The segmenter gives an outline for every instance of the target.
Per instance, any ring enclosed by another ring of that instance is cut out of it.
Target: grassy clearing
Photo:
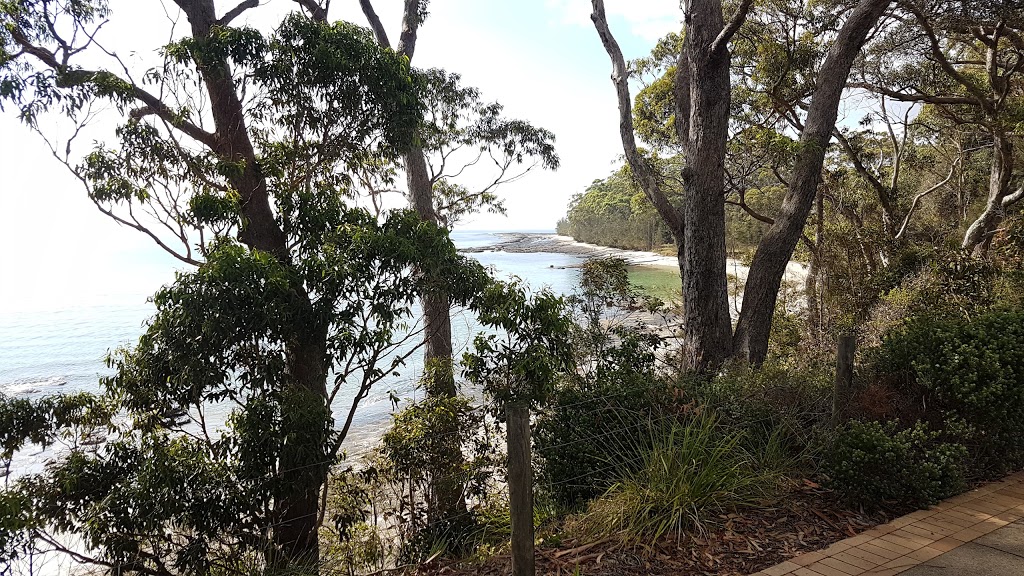
[[[666,302],[676,302],[681,300],[681,282],[678,269],[662,266],[628,266],[628,274],[630,283],[637,288],[644,294],[656,297]]]

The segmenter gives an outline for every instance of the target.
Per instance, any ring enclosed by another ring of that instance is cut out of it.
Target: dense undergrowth
[[[1024,467],[1024,451],[1017,440],[1024,432],[1024,314],[1004,296],[1015,281],[1015,267],[992,270],[969,269],[935,259],[909,272],[880,298],[861,336],[854,396],[848,405],[833,407],[834,353],[828,338],[814,341],[803,316],[780,310],[768,361],[760,368],[729,364],[714,378],[695,378],[672,370],[673,342],[617,313],[653,305],[630,285],[623,263],[595,261],[583,270],[581,288],[573,298],[575,370],[562,375],[534,417],[535,522],[542,545],[557,547],[562,541],[608,541],[641,549],[718,529],[723,518],[784,498],[796,481],[826,486],[850,507],[905,512],[958,493],[972,484]],[[416,404],[396,419],[371,467],[393,492],[389,522],[358,521],[332,536],[348,536],[347,557],[375,558],[366,568],[396,561],[414,561],[454,554],[473,562],[507,551],[510,533],[500,443],[503,428],[495,417],[464,418],[460,442],[467,457],[461,470],[468,506],[463,525],[438,530],[428,517],[425,475],[437,440],[416,435],[430,426],[409,426],[426,408]],[[939,294],[964,286],[964,274],[985,274],[986,284],[1001,292],[974,299],[968,310],[958,298],[936,299]],[[383,524],[402,534],[401,543],[380,536]],[[892,321],[894,301],[907,315]]]

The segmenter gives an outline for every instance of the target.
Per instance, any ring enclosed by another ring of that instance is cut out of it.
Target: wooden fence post
[[[510,507],[512,550],[512,576],[535,576],[534,553],[533,495],[531,460],[531,434],[528,407],[510,405],[506,407],[507,431],[508,483]]]
[[[853,397],[853,379],[856,348],[856,335],[841,335],[838,339],[836,369],[835,384],[832,415],[834,423],[838,424],[840,417],[847,409],[847,405]]]

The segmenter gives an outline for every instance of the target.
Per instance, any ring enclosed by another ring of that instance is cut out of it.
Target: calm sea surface
[[[98,378],[109,373],[102,360],[109,350],[133,343],[143,331],[145,322],[155,310],[145,299],[172,276],[169,270],[152,271],[151,266],[149,274],[155,279],[150,287],[136,289],[135,293],[98,297],[69,305],[23,309],[12,301],[0,309],[0,392],[16,397],[38,398],[49,394],[99,390]],[[492,266],[499,277],[519,276],[535,288],[547,286],[560,293],[570,292],[577,281],[577,272],[572,266],[583,261],[578,257],[551,253],[517,254],[501,252],[483,252],[470,255],[487,266]],[[346,446],[349,453],[360,452],[374,442],[392,410],[389,393],[393,391],[399,398],[412,398],[416,396],[415,380],[421,369],[421,361],[413,358],[400,377],[381,383],[361,405]],[[457,354],[466,348],[477,328],[469,314],[459,313],[453,316],[453,333]],[[51,452],[31,450],[19,455],[14,463],[12,472],[16,474],[39,470]],[[494,244],[500,239],[491,232],[454,232],[453,239],[458,247],[476,247]],[[339,397],[335,409],[347,406],[352,396],[351,391]],[[209,416],[219,420],[225,415],[212,410]],[[146,286],[145,277],[132,284]]]

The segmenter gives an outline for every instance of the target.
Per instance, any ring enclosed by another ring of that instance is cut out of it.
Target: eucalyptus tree
[[[517,180],[538,165],[548,169],[557,169],[559,162],[553,143],[555,138],[551,132],[523,120],[504,118],[501,104],[484,102],[478,89],[462,85],[460,75],[434,68],[414,71],[424,110],[415,145],[405,153],[401,167],[406,176],[408,202],[423,219],[450,228],[467,215],[482,210],[504,213],[503,201],[495,192],[502,184]],[[450,330],[450,305],[442,296],[424,301],[424,316],[427,327],[426,359],[450,363],[452,356]],[[404,5],[399,42],[394,47],[397,52],[413,60],[420,27],[428,15],[426,0],[407,0]],[[391,46],[390,39],[370,0],[360,0],[360,5],[379,43],[386,48]],[[461,184],[458,179],[482,161],[488,168],[480,182],[471,187]]]
[[[412,353],[401,335],[409,333],[412,302],[427,292],[460,299],[482,288],[485,275],[456,254],[444,230],[403,212],[382,220],[341,201],[359,171],[392,163],[412,146],[423,114],[407,57],[379,45],[369,31],[344,22],[326,23],[318,6],[304,0],[269,32],[232,24],[259,3],[247,0],[225,9],[208,0],[175,0],[188,29],[154,55],[157,64],[139,71],[115,55],[132,47],[106,45],[101,28],[113,15],[105,0],[23,0],[0,3],[0,102],[48,140],[55,155],[80,180],[99,209],[119,223],[137,229],[189,267],[154,297],[157,311],[135,349],[115,352],[101,402],[125,417],[110,422],[112,440],[94,453],[79,443],[42,475],[25,479],[3,499],[29,508],[19,527],[53,546],[63,546],[62,534],[80,538],[68,551],[118,572],[157,574],[253,571],[239,559],[261,557],[255,564],[316,571],[319,553],[317,528],[324,519],[325,477],[337,461],[361,400]],[[38,120],[59,116],[71,124],[70,139],[60,142]],[[84,157],[78,154],[77,137],[92,130],[104,135]],[[117,123],[111,134],[102,123],[87,125],[103,112]],[[209,406],[227,405],[227,421],[215,422]]]
[[[495,191],[502,184],[519,179],[537,165],[556,170],[559,161],[553,145],[555,135],[524,120],[504,118],[501,104],[484,102],[478,89],[462,85],[460,75],[433,68],[414,71],[423,112],[414,143],[404,154],[399,168],[406,174],[406,197],[410,205],[422,219],[450,229],[463,217],[481,210],[504,213],[503,202]],[[454,374],[450,295],[436,291],[424,295],[421,302],[424,322],[424,365],[428,373],[427,394],[453,398],[458,392]],[[405,0],[398,43],[393,46],[397,53],[413,61],[421,26],[428,16],[428,0]],[[448,470],[438,470],[430,504],[431,515],[435,520],[463,515],[466,509],[461,487],[447,484],[443,479],[455,476]],[[379,44],[387,49],[393,45],[370,0],[360,0],[359,4]],[[476,171],[480,182],[471,187],[459,181],[482,162],[485,169]]]
[[[964,233],[960,247],[977,255],[985,254],[1007,209],[1024,198],[1024,188],[1014,189],[1016,129],[1021,120],[1020,105],[1024,87],[1024,10],[1018,2],[965,3],[940,0],[900,0],[896,3],[901,23],[873,42],[866,60],[851,85],[897,101],[922,104],[933,109],[934,113],[959,126],[969,126],[985,134],[991,145],[991,164],[985,206]]]
[[[823,53],[804,117],[787,193],[755,253],[744,292],[743,305],[734,334],[729,313],[725,261],[725,160],[729,136],[733,85],[730,45],[756,3],[751,0],[741,0],[726,20],[721,0],[695,0],[682,4],[684,29],[677,47],[672,80],[673,127],[686,164],[681,171],[684,192],[677,205],[663,191],[659,176],[637,145],[629,83],[630,70],[609,28],[602,0],[593,0],[593,21],[613,65],[612,80],[617,92],[621,137],[627,159],[638,182],[672,232],[678,247],[685,310],[684,322],[690,364],[701,371],[714,370],[728,357],[735,356],[756,364],[764,360],[779,287],[787,265],[799,240],[816,194],[826,150],[837,119],[839,102],[851,67],[865,41],[892,0],[862,0],[854,5],[843,25],[830,35],[831,47]]]

